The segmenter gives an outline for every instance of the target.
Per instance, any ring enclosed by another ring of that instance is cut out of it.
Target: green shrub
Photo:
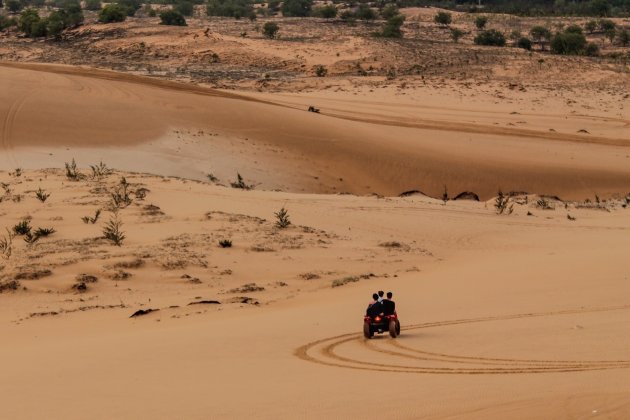
[[[506,43],[506,39],[502,32],[494,29],[484,31],[480,32],[474,39],[474,43],[478,45],[495,46],[503,47]]]
[[[141,0],[118,0],[118,4],[126,11],[127,16],[134,16],[136,11],[140,9],[141,5],[142,5]]]
[[[482,30],[485,28],[488,21],[488,17],[486,16],[477,16],[475,19],[475,27],[476,25],[477,29]]]
[[[122,22],[126,20],[127,14],[125,10],[117,3],[113,3],[104,7],[99,14],[99,22],[104,23]]]
[[[19,0],[7,0],[6,4],[6,8],[12,13],[16,13],[24,8],[24,7],[23,3]]]
[[[620,44],[625,47],[626,46],[630,43],[630,33],[625,29],[619,32],[617,37],[619,41]]]
[[[400,38],[404,35],[401,30],[401,26],[403,25],[405,19],[405,15],[398,14],[388,19],[384,27],[381,36],[389,38]]]
[[[585,49],[584,53],[588,56],[594,57],[599,55],[599,47],[597,44],[593,43],[588,43],[585,48]]]
[[[263,26],[262,31],[263,35],[269,39],[273,39],[277,37],[277,34],[279,30],[279,25],[274,22],[266,22]],[[240,174],[239,177],[240,179]]]
[[[544,50],[545,43],[550,41],[552,36],[551,31],[547,28],[543,26],[535,26],[530,30],[530,34],[534,42],[538,42],[542,50]]]
[[[434,22],[441,25],[446,26],[450,25],[452,22],[452,17],[451,13],[445,12],[438,12],[434,17]]]
[[[9,18],[3,15],[0,15],[0,31],[15,26],[17,26],[17,20],[14,18]]]
[[[585,36],[582,34],[570,32],[564,32],[562,33],[557,33],[553,38],[551,42],[551,49],[553,53],[565,55],[575,55],[584,53],[587,42]]]
[[[518,39],[516,46],[519,48],[521,48],[527,50],[531,50],[532,48],[532,42],[529,38],[525,37],[520,37],[522,38]]]
[[[455,43],[458,43],[459,39],[464,36],[465,32],[458,28],[452,28],[451,31],[451,37]]]
[[[325,66],[321,65],[317,65],[314,67],[315,75],[318,77],[325,77],[327,74],[327,70]]]
[[[174,10],[168,10],[160,13],[161,25],[180,26],[187,26],[186,20],[183,15],[178,12]]]
[[[39,14],[36,10],[32,9],[25,9],[20,15],[18,22],[18,29],[23,32],[28,36],[31,36],[35,24],[36,24],[41,20]]]
[[[276,222],[276,227],[281,228],[279,229],[284,229],[291,225],[291,222],[288,213],[288,211],[283,207],[276,213],[274,213],[276,217],[277,221]]]

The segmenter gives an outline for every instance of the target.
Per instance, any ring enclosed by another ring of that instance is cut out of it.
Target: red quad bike
[[[381,334],[388,331],[391,337],[395,338],[400,335],[400,323],[396,314],[380,316],[382,315],[374,316],[374,317],[366,315],[364,318],[363,332],[366,339],[372,338],[375,333]]]

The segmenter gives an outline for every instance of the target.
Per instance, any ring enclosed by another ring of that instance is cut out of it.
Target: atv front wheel
[[[398,334],[397,333],[396,322],[393,320],[392,319],[389,323],[389,333],[392,338],[396,338]]]
[[[372,330],[371,332],[370,324],[366,322],[364,324],[363,330],[364,336],[367,340],[368,339],[372,338],[373,334]]]

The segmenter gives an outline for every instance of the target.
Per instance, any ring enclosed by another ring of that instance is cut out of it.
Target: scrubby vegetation
[[[161,21],[160,24],[164,25],[179,26],[187,26],[186,20],[182,14],[177,11],[173,10],[168,10],[160,13],[160,17]]]
[[[291,222],[289,217],[288,212],[283,206],[278,212],[274,213],[276,218],[276,227],[282,229],[286,228],[291,225]]]
[[[114,213],[108,222],[103,229],[103,237],[108,240],[112,243],[117,246],[121,246],[123,242],[126,237],[122,229],[123,224],[119,217],[117,212]]]
[[[127,17],[127,13],[120,5],[116,3],[112,3],[104,7],[99,14],[99,22],[104,23],[108,23],[121,22],[125,21]]]

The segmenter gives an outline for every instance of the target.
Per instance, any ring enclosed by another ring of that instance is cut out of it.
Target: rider
[[[383,311],[384,315],[391,315],[395,314],[395,303],[392,299],[393,295],[392,291],[387,293],[387,298],[382,301]]]
[[[384,291],[380,290],[382,291],[378,291],[378,302],[382,302],[383,301]]]

